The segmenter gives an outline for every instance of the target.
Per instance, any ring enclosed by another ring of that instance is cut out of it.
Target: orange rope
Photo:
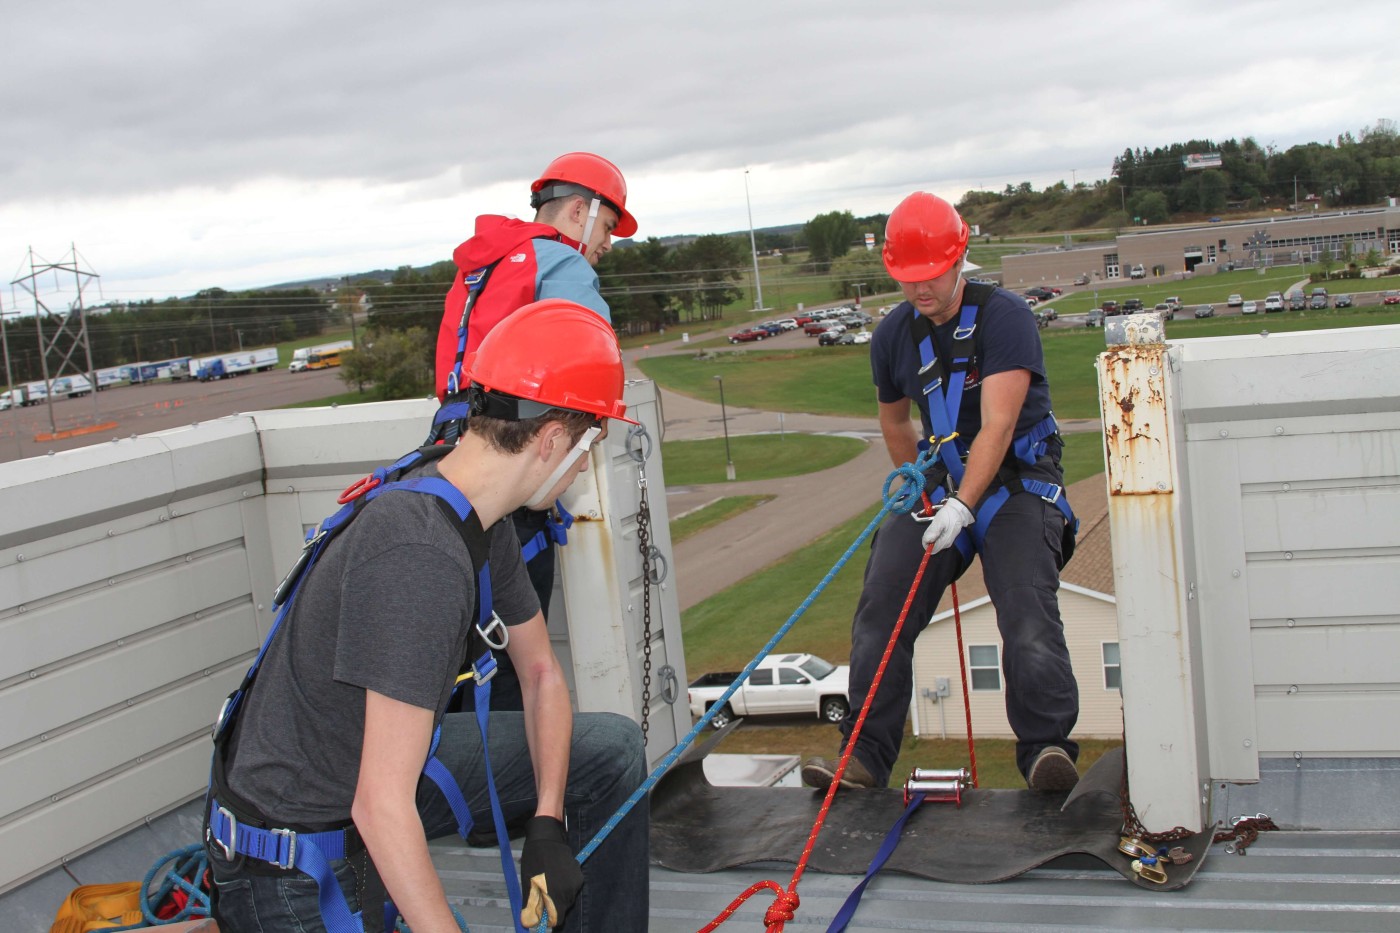
[[[805,846],[786,891],[770,880],[758,882],[747,890],[712,921],[701,929],[700,933],[710,933],[729,918],[742,903],[759,890],[767,888],[776,892],[777,900],[765,913],[764,926],[774,933],[782,933],[786,921],[792,919],[800,902],[797,889],[842,779],[866,718],[906,619],[931,555],[931,547],[926,549],[851,733]]]

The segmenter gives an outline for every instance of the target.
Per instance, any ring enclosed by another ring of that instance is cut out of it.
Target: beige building
[[[1158,229],[1138,228],[1109,241],[1003,256],[1002,285],[1016,290],[1036,285],[1065,285],[1086,276],[1091,284],[1129,280],[1135,267],[1142,266],[1142,278],[1178,280],[1187,275],[1212,274],[1219,269],[1289,264],[1318,260],[1326,251],[1339,260],[1349,247],[1353,255],[1362,255],[1374,249],[1384,255],[1400,255],[1400,208],[1386,207],[1323,214],[1289,213],[1260,219]]]
[[[1059,603],[1072,663],[1079,686],[1080,714],[1074,737],[1121,738],[1123,733],[1122,704],[1119,689],[1118,638],[1104,475],[1099,474],[1069,487],[1069,499],[1081,522],[1075,555],[1062,573]],[[914,679],[911,720],[916,736],[960,738],[967,733],[951,593],[945,595],[938,613],[916,642],[913,661]],[[959,583],[960,611],[969,676],[969,693],[974,735],[989,738],[1015,738],[1005,714],[1005,683],[1000,664],[1002,647],[994,609],[986,595],[979,563],[970,568]]]

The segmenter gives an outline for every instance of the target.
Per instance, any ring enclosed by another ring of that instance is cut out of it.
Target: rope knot
[[[797,893],[784,890],[777,894],[774,904],[769,907],[765,913],[764,922],[767,928],[793,920],[800,903],[800,899]]]
[[[890,511],[899,514],[907,514],[917,506],[926,484],[925,474],[916,466],[906,463],[895,469],[886,479],[882,492],[882,498],[885,505]],[[902,485],[892,492],[892,487],[896,479],[903,479]]]

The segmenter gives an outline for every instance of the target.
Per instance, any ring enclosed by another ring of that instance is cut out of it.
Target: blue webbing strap
[[[346,858],[344,829],[318,833],[295,833],[283,830],[270,830],[235,822],[230,814],[211,798],[210,805],[209,828],[212,838],[227,850],[266,861],[284,868],[294,868],[313,878],[318,885],[318,903],[322,918],[329,933],[363,933],[361,914],[352,912],[331,866],[331,861]]]
[[[905,825],[911,816],[925,800],[925,793],[916,793],[911,796],[909,804],[887,834],[880,848],[872,860],[864,877],[851,892],[829,925],[827,933],[842,933],[852,920],[867,886],[874,877],[884,866],[900,843]]]
[[[477,720],[482,739],[482,751],[493,818],[514,926],[518,933],[525,933],[520,919],[523,903],[520,882],[516,871],[508,833],[494,779],[487,738],[490,690],[489,678],[478,677],[475,681],[474,692]]]
[[[1055,506],[1062,514],[1074,533],[1078,532],[1078,519],[1074,516],[1062,486],[1039,480],[1022,478],[1018,481],[1023,490],[1038,496],[1046,502]],[[971,530],[978,550],[982,548],[990,525],[997,512],[1011,496],[1011,492],[1004,484],[982,502]]]
[[[563,546],[567,545],[567,534],[575,520],[573,515],[566,510],[561,503],[556,502],[555,507],[559,514],[559,520],[555,519],[552,513],[546,513],[545,528],[538,532],[522,546],[522,559],[527,564],[552,544]]]

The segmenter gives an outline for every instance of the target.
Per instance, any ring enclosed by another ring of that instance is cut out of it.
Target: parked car
[[[1104,316],[1113,316],[1123,313],[1120,308],[1119,303],[1115,300],[1105,300],[1102,304],[1102,312]]]
[[[836,345],[841,339],[848,335],[843,331],[833,330],[829,330],[818,336],[818,344],[821,346],[827,346]]]
[[[1058,311],[1052,306],[1047,306],[1038,312],[1045,316],[1048,321],[1053,321],[1058,319]]]
[[[785,654],[768,656],[752,671],[748,679],[732,696],[726,706],[715,713],[710,724],[717,729],[726,725],[736,716],[807,713],[831,723],[841,722],[849,709],[848,690],[849,667],[845,665],[836,666],[812,654]],[[689,685],[688,701],[692,715],[701,716],[721,697],[737,676],[738,671],[703,674]]]
[[[1163,320],[1173,320],[1175,312],[1171,305],[1166,303],[1160,303],[1155,306],[1153,310],[1161,316]]]
[[[1177,296],[1169,296],[1164,299],[1164,302],[1171,306],[1174,312],[1183,310],[1183,305],[1180,298]]]
[[[1073,279],[1073,284],[1077,286],[1088,285],[1090,281],[1090,278],[1088,274],[1082,274]]]
[[[1387,290],[1382,293],[1382,305],[1393,305],[1400,304],[1400,290]]]
[[[1033,308],[1039,303],[1039,299],[1033,296],[1023,296],[1023,300],[1031,307]]]
[[[1241,314],[1250,315],[1257,313],[1259,309],[1256,301],[1251,300],[1243,303],[1241,307]]]
[[[729,337],[729,343],[734,344],[743,342],[760,341],[771,335],[763,329],[754,328],[736,332]]]
[[[1194,312],[1194,317],[1198,319],[1207,318],[1215,317],[1215,311],[1212,305],[1208,304],[1202,304],[1197,307]]]
[[[1316,292],[1310,296],[1308,305],[1310,309],[1317,310],[1329,308],[1329,299],[1327,293],[1317,294]]]
[[[870,332],[863,330],[850,335],[853,338],[852,343],[857,345],[869,343],[872,340],[873,336]]]
[[[1228,296],[1227,303],[1227,307],[1241,307],[1245,301],[1240,294],[1232,294]]]
[[[1130,271],[1130,278],[1137,279],[1145,278],[1146,274],[1145,267],[1141,264],[1135,264]]]
[[[793,330],[797,330],[798,325],[796,318],[786,318],[784,319],[780,319],[775,322],[784,332]]]
[[[1137,298],[1130,298],[1123,301],[1122,313],[1127,314],[1140,313],[1144,308],[1144,304],[1142,300]]]
[[[1104,326],[1105,312],[1100,308],[1095,308],[1089,310],[1086,314],[1084,323],[1086,327],[1100,327]]]
[[[1353,297],[1349,294],[1339,294],[1333,298],[1333,308],[1348,308],[1353,307]]]
[[[811,321],[802,326],[803,333],[807,336],[816,336],[826,331],[829,326],[826,321],[820,319]]]
[[[1024,295],[1029,298],[1034,298],[1040,301],[1048,300],[1054,297],[1057,293],[1049,288],[1037,286],[1025,290]]]
[[[1307,301],[1306,296],[1301,293],[1297,293],[1292,295],[1289,299],[1288,305],[1290,310],[1304,310],[1307,305]]]
[[[1286,310],[1281,293],[1275,292],[1269,294],[1264,301],[1263,305],[1263,309],[1266,313],[1273,312],[1281,312]]]

